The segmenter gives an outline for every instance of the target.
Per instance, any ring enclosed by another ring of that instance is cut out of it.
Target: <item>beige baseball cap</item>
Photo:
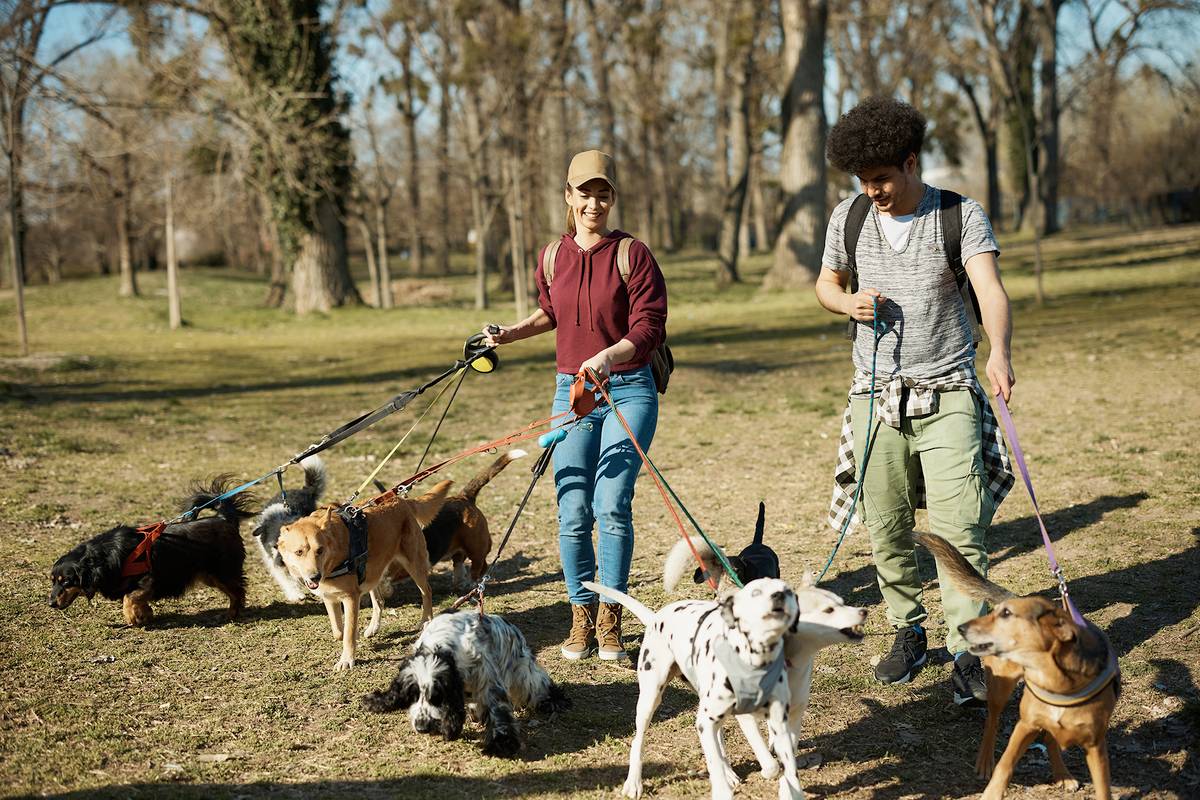
[[[603,179],[615,190],[617,189],[615,178],[615,164],[611,155],[598,150],[588,150],[576,154],[572,159],[568,168],[567,183],[571,186],[577,188],[594,179]]]

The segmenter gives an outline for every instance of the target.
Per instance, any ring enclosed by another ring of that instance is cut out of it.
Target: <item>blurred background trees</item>
[[[711,254],[716,285],[740,281],[738,261],[753,252],[774,252],[766,288],[803,286],[819,271],[825,224],[833,204],[856,189],[850,178],[825,170],[824,131],[863,96],[888,93],[913,103],[930,118],[929,144],[921,162],[927,181],[966,192],[984,203],[997,226],[1052,235],[1064,225],[1108,221],[1138,225],[1198,218],[1200,171],[1195,108],[1200,100],[1200,3],[1195,0],[845,0],[614,0],[133,0],[83,4],[46,0],[3,0],[0,4],[0,103],[6,191],[4,281],[9,285],[118,272],[120,294],[138,293],[137,273],[166,265],[168,202],[180,264],[222,265],[262,277],[264,302],[306,313],[362,301],[388,309],[416,281],[473,272],[478,308],[493,302],[488,290],[512,292],[518,311],[530,308],[538,250],[563,231],[565,167],[571,153],[596,146],[616,156],[620,189],[614,222],[663,254],[684,248]]]

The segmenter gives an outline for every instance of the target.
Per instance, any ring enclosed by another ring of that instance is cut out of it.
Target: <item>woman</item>
[[[617,266],[618,243],[630,234],[607,229],[607,219],[617,195],[613,159],[607,154],[593,150],[576,154],[569,167],[565,192],[568,231],[558,244],[550,282],[544,268],[545,248],[539,256],[536,278],[540,307],[524,320],[487,335],[489,345],[505,344],[556,329],[557,386],[552,410],[557,414],[568,409],[570,387],[576,375],[588,368],[608,384],[609,393],[644,450],[648,450],[657,426],[658,398],[649,360],[664,337],[667,312],[666,286],[659,267],[646,245],[635,240],[629,246],[629,275],[623,281]],[[621,605],[598,602],[597,596],[580,585],[586,579],[626,592],[634,541],[631,505],[641,461],[618,418],[607,405],[601,405],[570,431],[553,452],[558,508],[560,554],[572,617],[570,632],[560,648],[564,659],[581,659],[596,651],[601,659],[615,661],[626,657],[621,638]],[[597,549],[593,549],[592,524],[598,526]]]

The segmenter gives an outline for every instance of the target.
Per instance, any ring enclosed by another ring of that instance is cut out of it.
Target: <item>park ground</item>
[[[479,313],[469,307],[470,276],[460,276],[442,305],[384,312],[363,308],[300,319],[259,305],[265,287],[255,278],[216,269],[184,272],[184,330],[168,332],[161,274],[142,275],[143,297],[118,300],[114,278],[93,278],[31,288],[27,296],[35,356],[19,360],[9,323],[0,338],[0,794],[64,797],[617,797],[625,772],[636,698],[635,674],[594,660],[566,664],[555,654],[569,618],[557,562],[552,486],[539,485],[496,572],[487,608],[516,622],[574,701],[573,711],[527,723],[527,747],[515,762],[483,757],[474,728],[458,743],[415,735],[402,715],[369,715],[358,698],[388,682],[418,628],[417,592],[408,585],[351,673],[333,673],[338,651],[319,603],[285,604],[252,549],[248,554],[249,608],[240,621],[224,624],[219,596],[208,588],[161,605],[150,629],[128,629],[113,601],[78,602],[64,613],[46,607],[50,567],[57,556],[100,529],[169,516],[188,481],[218,472],[257,477],[341,423],[442,371],[484,321],[511,319],[510,305]],[[1081,229],[1046,242],[1046,304],[1034,304],[1031,241],[1008,240],[1002,262],[1016,317],[1014,413],[1047,521],[1082,611],[1108,632],[1120,656],[1125,685],[1109,735],[1118,797],[1200,797],[1200,463],[1195,450],[1200,360],[1200,226],[1147,230]],[[767,504],[767,536],[792,580],[822,565],[836,535],[823,521],[849,371],[842,322],[819,309],[810,292],[764,296],[756,290],[767,260],[750,259],[745,284],[719,293],[711,290],[712,258],[684,255],[663,260],[671,292],[670,338],[678,363],[651,454],[692,512],[719,541],[736,550],[750,538],[758,499]],[[830,649],[819,658],[801,752],[801,780],[809,796],[880,800],[977,796],[983,785],[971,772],[983,714],[952,706],[946,658],[934,658],[910,686],[884,688],[872,682],[870,662],[890,643],[863,531],[851,534],[831,569],[828,587],[870,610],[866,644]],[[501,372],[469,376],[433,450],[439,456],[502,435],[546,414],[551,394],[551,339],[505,347]],[[647,738],[646,786],[650,798],[702,798],[708,794],[690,688],[672,684]],[[1029,499],[1018,485],[1000,509],[990,535],[994,579],[1019,593],[1052,589]],[[653,607],[667,601],[660,584],[661,558],[678,534],[652,486],[643,481],[634,507],[638,537],[631,591]],[[416,416],[406,411],[329,451],[330,501],[345,498]],[[527,461],[510,467],[480,495],[494,530],[503,530],[528,482]],[[1052,797],[1045,758],[1032,750],[1022,761],[1009,797]],[[775,798],[738,734],[729,736],[732,762],[745,779],[738,797]],[[419,429],[383,477],[399,480],[419,457],[430,427]],[[933,646],[940,645],[938,591],[925,558]],[[444,565],[433,583],[440,609],[453,599]],[[449,476],[463,482],[485,463],[481,458],[454,467]],[[12,295],[0,295],[0,319],[12,321]],[[1067,764],[1086,779],[1082,754],[1072,751]],[[641,626],[626,627],[635,647]]]

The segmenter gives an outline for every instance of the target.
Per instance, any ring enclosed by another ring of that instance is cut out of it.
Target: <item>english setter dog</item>
[[[363,697],[368,710],[383,712],[407,709],[413,729],[419,733],[440,733],[447,741],[460,737],[468,709],[473,720],[484,725],[482,745],[484,754],[514,757],[521,747],[520,730],[513,711],[529,707],[545,713],[555,713],[570,708],[570,700],[537,662],[519,628],[499,617],[467,610],[435,616],[414,644],[414,654],[400,665],[399,673],[388,688]]]

